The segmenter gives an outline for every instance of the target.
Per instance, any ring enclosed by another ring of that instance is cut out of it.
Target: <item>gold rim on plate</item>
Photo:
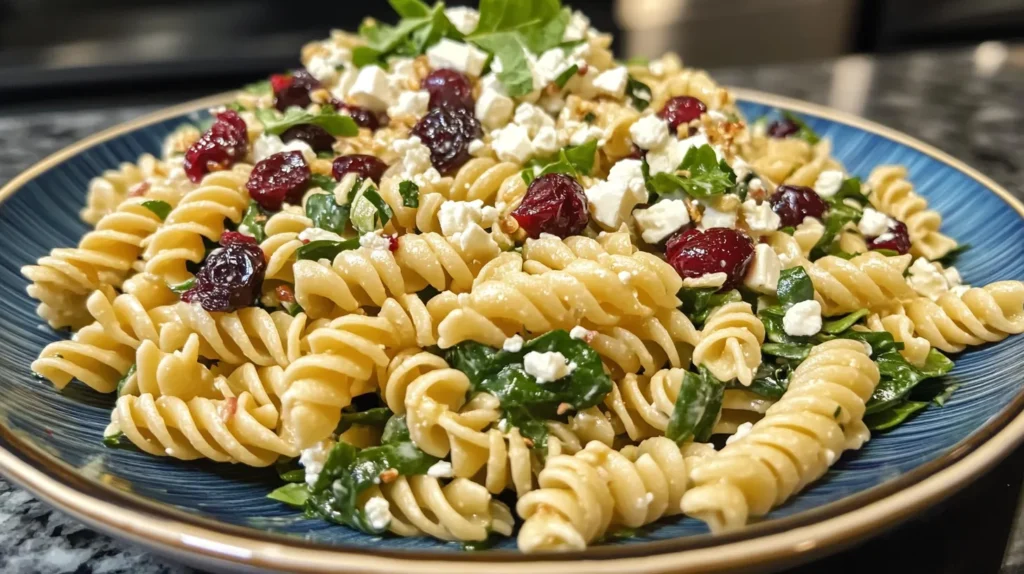
[[[754,566],[765,567],[802,562],[854,543],[906,519],[959,490],[1001,460],[1024,440],[1024,391],[999,414],[944,455],[897,478],[819,508],[754,525],[744,531],[714,538],[708,535],[631,545],[594,548],[566,555],[524,555],[508,552],[459,555],[445,553],[368,551],[366,547],[336,547],[254,531],[197,517],[84,478],[73,468],[32,447],[4,426],[0,426],[0,437],[26,455],[25,459],[0,447],[0,473],[49,504],[102,531],[122,537],[178,559],[205,567],[258,568],[304,572],[336,572],[458,574],[486,570],[495,574],[561,574],[574,564],[594,573],[709,573]],[[738,99],[818,116],[888,138],[959,170],[988,188],[1024,217],[1024,204],[990,178],[930,145],[873,122],[826,107],[746,89],[732,89]],[[228,102],[234,93],[220,94],[160,110],[101,132],[53,154],[26,170],[0,189],[0,202],[38,175],[92,146],[145,126]],[[688,538],[707,543],[701,547],[661,552],[661,548],[677,546]],[[634,555],[637,547],[654,555]],[[36,467],[45,467],[63,481]]]

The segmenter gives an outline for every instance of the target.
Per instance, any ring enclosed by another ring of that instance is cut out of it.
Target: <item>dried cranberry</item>
[[[786,118],[788,119],[779,120],[772,122],[769,126],[767,132],[770,137],[778,139],[784,139],[797,133],[801,129],[793,120]]]
[[[216,119],[207,132],[188,148],[184,158],[184,169],[190,180],[197,183],[209,172],[228,169],[237,161],[245,156],[248,150],[248,131],[244,120],[234,111],[226,111],[217,115]]]
[[[446,106],[460,107],[470,109],[474,108],[474,103],[470,81],[465,75],[457,71],[449,69],[438,69],[427,75],[421,83],[421,88],[430,93],[429,109]]]
[[[288,129],[281,136],[282,141],[286,143],[295,140],[302,141],[306,143],[315,151],[319,152],[332,150],[335,139],[331,134],[324,129],[318,126],[310,124],[301,124]]]
[[[782,226],[796,226],[803,222],[805,217],[813,217],[821,220],[828,206],[814,190],[808,187],[802,186],[783,185],[778,187],[776,191],[769,200],[773,210],[780,217]]]
[[[521,204],[510,214],[531,238],[538,238],[541,233],[549,233],[563,238],[581,233],[589,223],[588,204],[583,188],[577,180],[565,174],[548,174],[537,178],[530,185]]]
[[[399,245],[399,234],[388,235],[389,247],[389,251],[393,253],[398,251]]]
[[[274,154],[255,165],[246,184],[251,198],[269,211],[278,211],[284,202],[296,203],[301,200],[302,195],[308,187],[311,179],[311,173],[301,153],[297,151],[287,151]]]
[[[348,173],[357,173],[360,177],[368,178],[379,184],[381,178],[388,167],[383,161],[374,156],[362,154],[351,154],[336,158],[333,162],[332,169],[332,174],[335,180],[339,181]]]
[[[275,97],[275,106],[278,110],[283,111],[290,107],[297,106],[303,108],[311,104],[310,92],[323,87],[319,81],[305,70],[299,70],[290,75],[275,75],[270,78]]]
[[[700,99],[690,96],[679,96],[668,100],[658,115],[669,123],[671,133],[675,133],[679,125],[687,124],[701,117],[707,111],[707,107]]]
[[[257,244],[256,239],[255,238],[236,231],[226,231],[221,235],[219,243],[223,246],[226,246],[231,244],[238,243]]]
[[[878,237],[870,237],[866,238],[868,246],[871,250],[877,250],[884,249],[894,251],[902,255],[910,252],[911,242],[907,226],[902,221],[894,220],[887,231]]]
[[[332,99],[332,103],[336,109],[340,112],[348,114],[358,126],[374,131],[378,129],[383,125],[388,125],[388,118],[386,114],[377,114],[367,108],[346,104],[337,100]]]
[[[431,161],[434,167],[447,176],[455,171],[470,159],[469,146],[472,141],[482,136],[481,126],[472,111],[457,107],[440,107],[432,110],[418,122],[412,131],[431,151]]]
[[[666,258],[682,278],[699,278],[710,274],[723,272],[727,274],[727,279],[722,287],[723,291],[734,288],[741,283],[753,257],[754,246],[750,238],[741,231],[727,228],[711,228],[704,231],[690,228],[670,238],[666,244]]]
[[[261,293],[266,267],[266,260],[262,249],[253,242],[233,241],[211,252],[196,275],[194,286],[182,294],[181,300],[189,303],[198,302],[207,312],[229,312],[253,305]]]

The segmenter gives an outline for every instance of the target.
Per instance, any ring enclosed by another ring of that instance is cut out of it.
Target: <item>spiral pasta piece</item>
[[[700,334],[685,315],[677,309],[658,309],[653,316],[645,319],[627,318],[618,326],[599,328],[586,338],[587,343],[599,353],[609,369],[618,376],[630,373],[653,373],[666,365],[676,368],[687,366],[693,350],[700,340]]]
[[[917,295],[902,276],[911,261],[911,255],[888,257],[876,252],[868,252],[847,260],[833,256],[827,256],[804,266],[810,277],[822,305],[824,315],[829,316],[852,312],[862,308],[875,312],[886,311],[904,301],[915,299]]]
[[[251,395],[256,406],[261,407],[271,406],[264,410],[273,411],[275,417],[279,416],[280,404],[280,398],[286,389],[284,369],[277,365],[258,367],[250,362],[233,369],[228,375],[216,377],[214,385],[219,389],[222,396],[239,396],[244,393]]]
[[[831,143],[826,138],[813,145],[799,138],[788,138],[782,139],[761,137],[754,138],[753,149],[746,152],[746,156],[751,163],[753,170],[771,187],[784,184],[813,187],[822,171],[832,170],[843,171],[842,166],[831,157]]]
[[[919,367],[924,366],[932,346],[927,339],[915,335],[915,324],[901,309],[901,312],[882,317],[875,313],[867,317],[866,325],[869,330],[877,332],[887,332],[891,334],[896,342],[902,343],[904,347],[899,353],[912,364]]]
[[[958,352],[968,347],[1002,340],[1010,334],[1024,333],[1024,283],[1017,281],[999,281],[980,288],[970,288],[961,297],[951,292],[943,294],[934,302],[923,296],[905,303],[906,316],[913,322],[915,334],[940,350],[948,352]]]
[[[107,434],[120,431],[137,447],[153,456],[168,456],[183,460],[208,459],[218,462],[230,462],[256,467],[264,467],[272,464],[281,456],[294,457],[299,453],[274,432],[278,417],[270,405],[258,406],[250,393],[243,393],[237,397],[227,397],[221,400],[199,397],[186,400],[172,396],[154,397],[150,394],[122,396],[118,399]]]
[[[718,85],[705,71],[684,67],[679,57],[673,54],[668,54],[649,65],[634,65],[629,67],[630,74],[651,88],[652,94],[651,109],[660,110],[669,99],[679,96],[692,96],[698,98],[713,110],[729,109],[732,105],[732,96],[726,89]]]
[[[457,478],[442,486],[437,478],[419,475],[410,477],[400,476],[393,481],[370,489],[363,503],[373,498],[381,498],[387,502],[391,517],[388,530],[397,535],[406,537],[427,535],[441,540],[480,541],[486,540],[491,531],[506,536],[512,533],[513,520],[510,510],[501,502],[493,499],[483,486],[462,478]]]
[[[245,186],[251,166],[236,165],[232,170],[211,173],[204,178],[197,188],[187,193],[167,217],[162,226],[147,241],[144,254],[146,272],[159,276],[170,284],[181,283],[192,276],[185,267],[187,262],[200,263],[205,255],[204,238],[213,241],[218,241],[225,228],[225,219],[238,224],[249,202],[249,196]]]
[[[511,162],[503,162],[490,158],[473,158],[457,170],[447,200],[466,201],[482,200],[485,205],[493,205],[503,190],[507,195],[512,188],[517,188],[525,183],[520,174],[523,168],[519,165]]]
[[[875,168],[867,179],[871,189],[869,200],[875,208],[905,223],[911,240],[911,254],[933,260],[941,258],[957,246],[957,242],[939,231],[942,219],[938,212],[928,209],[927,201],[914,191],[914,187],[907,179],[907,170],[904,166],[888,165]]]
[[[202,342],[200,354],[206,358],[220,360],[236,366],[250,361],[258,366],[277,365],[284,367],[299,357],[301,340],[306,326],[306,316],[302,313],[295,317],[283,311],[268,312],[260,307],[247,307],[234,312],[208,312],[199,305],[181,302],[174,306],[184,332],[198,334]]]
[[[31,366],[33,372],[49,381],[59,390],[65,388],[73,379],[77,379],[97,392],[108,393],[115,391],[120,378],[129,370],[133,362],[134,354],[133,348],[122,343],[108,334],[101,323],[93,323],[81,329],[69,340],[56,341],[46,346]]]
[[[143,340],[157,342],[162,350],[174,350],[180,343],[177,333],[180,329],[180,321],[174,305],[163,305],[150,309],[136,296],[127,293],[114,296],[113,290],[108,287],[94,292],[87,300],[87,308],[90,314],[109,336],[121,344],[137,349]]]
[[[620,453],[599,442],[592,442],[574,456],[562,455],[550,458],[539,476],[539,488],[521,497],[515,510],[525,520],[517,539],[519,549],[525,552],[580,550],[605,533],[612,524],[635,528],[652,522],[662,517],[680,513],[679,504],[687,488],[687,463],[679,446],[665,437],[654,437]]]
[[[204,397],[211,398],[217,395],[214,385],[214,377],[211,371],[199,361],[199,337],[193,334],[186,341],[180,350],[169,352],[160,350],[153,341],[143,341],[135,353],[136,370],[126,378],[120,395],[150,395],[154,397],[170,396],[185,400],[195,397]]]
[[[150,154],[142,154],[135,164],[127,162],[122,163],[116,170],[107,170],[100,175],[92,179],[89,183],[85,207],[80,212],[81,219],[91,225],[95,225],[105,216],[115,211],[120,204],[126,199],[133,187],[154,176],[160,175],[165,169],[161,161]]]
[[[767,410],[765,417],[753,425],[749,433],[725,446],[722,450],[698,464],[689,474],[694,486],[683,496],[681,508],[688,515],[705,521],[714,533],[743,527],[749,516],[761,516],[824,474],[845,450],[860,448],[870,435],[863,421],[865,405],[879,382],[879,371],[859,341],[837,339],[814,347],[808,357],[794,372],[785,395]]]
[[[263,251],[267,261],[267,268],[265,274],[265,280],[277,280],[289,283],[294,283],[292,268],[296,260],[296,252],[304,244],[298,237],[301,232],[313,226],[312,221],[304,215],[287,211],[281,211],[271,216],[267,221],[264,228],[267,238],[259,245]]]
[[[749,386],[753,379],[753,374],[761,362],[761,345],[764,341],[765,333],[764,325],[754,314],[749,304],[736,302],[727,304],[716,309],[709,315],[693,353],[693,363],[699,366],[705,366],[718,379],[722,381],[737,379],[741,384]]]

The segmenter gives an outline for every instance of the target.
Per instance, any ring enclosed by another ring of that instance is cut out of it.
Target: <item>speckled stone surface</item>
[[[988,44],[980,49],[922,53],[877,58],[851,57],[835,61],[745,69],[718,70],[712,73],[722,84],[754,88],[832,106],[861,115],[931,143],[986,173],[1017,195],[1024,198],[1024,185],[1019,178],[1024,162],[1024,46],[1005,48]],[[0,479],[0,572],[7,574],[50,572],[147,574],[192,572],[138,548],[97,533]],[[12,112],[0,107],[0,186],[38,160],[97,131],[138,116],[160,106],[150,105],[84,111]],[[992,556],[970,556],[959,566],[947,559],[943,568],[928,571],[959,572],[994,572],[1002,562],[1002,574],[1024,574],[1024,535],[1020,518],[1024,509],[1016,508],[1024,450],[1017,453],[986,479],[985,492],[958,496],[956,504],[965,505],[984,521],[988,513],[978,505],[992,504],[1009,517],[1014,507],[1018,525],[1005,553],[1007,527],[995,528],[984,538],[996,538],[985,552]],[[935,528],[928,521],[948,521],[954,532],[940,532],[940,540],[955,540],[960,536],[953,510],[936,509],[913,528]],[[819,566],[832,571],[845,560],[841,557]],[[900,549],[900,530],[887,535]],[[876,571],[891,571],[873,562]],[[981,563],[992,564],[991,569],[978,569]],[[800,571],[819,571],[814,565]]]

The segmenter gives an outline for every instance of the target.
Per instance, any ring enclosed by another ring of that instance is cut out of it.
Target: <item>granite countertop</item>
[[[929,142],[980,169],[1019,197],[1024,197],[1024,186],[1019,178],[1024,159],[1024,47],[989,43],[967,49],[875,57],[853,56],[826,62],[717,70],[712,75],[723,84],[754,88],[836,107],[866,117]],[[975,484],[910,523],[856,549],[799,570],[806,573],[854,568],[879,571],[986,572],[1024,574],[1024,508],[1018,507],[1024,464],[1024,447]],[[35,500],[32,496],[0,479],[0,572],[7,574],[50,572],[149,574],[192,571],[99,533]],[[0,109],[0,185],[47,155],[93,133],[172,102],[147,100],[147,104],[88,110],[32,111]]]

